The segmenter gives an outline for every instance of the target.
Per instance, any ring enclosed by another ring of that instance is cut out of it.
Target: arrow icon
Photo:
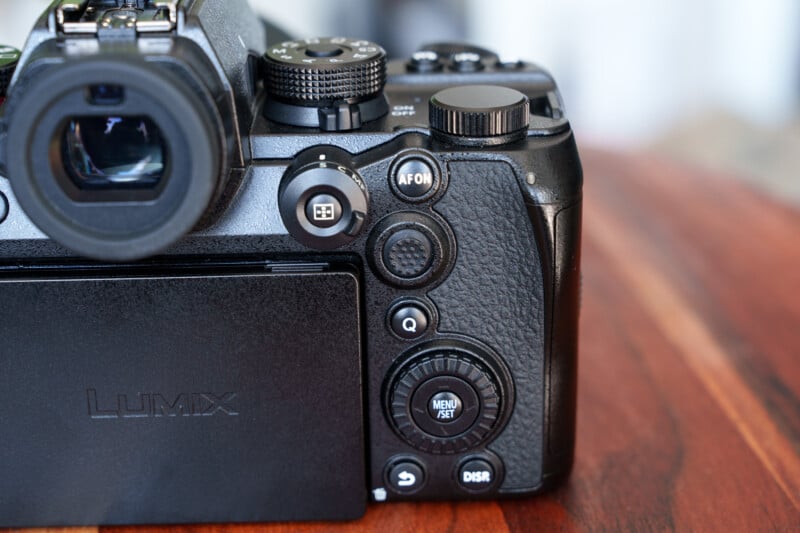
[[[399,481],[398,482],[398,486],[403,487],[408,487],[413,486],[416,482],[416,477],[414,474],[407,471],[403,471],[398,474]]]

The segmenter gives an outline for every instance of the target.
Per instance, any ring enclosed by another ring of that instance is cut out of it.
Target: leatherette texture
[[[449,163],[450,186],[446,196],[436,205],[436,210],[449,221],[458,242],[458,255],[454,269],[446,281],[429,295],[440,311],[439,331],[457,332],[473,336],[495,350],[502,358],[513,376],[516,400],[512,415],[506,427],[488,447],[504,459],[506,473],[502,489],[512,491],[537,487],[541,478],[544,356],[544,290],[540,258],[531,224],[516,176],[511,166],[494,162],[463,161]]]

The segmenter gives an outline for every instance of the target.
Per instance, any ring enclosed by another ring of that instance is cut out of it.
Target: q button
[[[421,338],[426,334],[430,324],[430,319],[428,313],[421,306],[409,303],[405,303],[395,307],[390,316],[390,326],[395,335],[405,340],[415,340]]]

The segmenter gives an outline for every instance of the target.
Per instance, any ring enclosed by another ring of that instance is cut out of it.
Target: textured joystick
[[[392,234],[383,246],[383,261],[387,268],[396,275],[403,278],[414,278],[424,273],[430,265],[433,259],[433,245],[425,233],[416,229],[404,229]]]
[[[498,426],[503,408],[502,387],[495,373],[484,363],[471,354],[455,348],[440,348],[410,361],[395,374],[388,388],[387,408],[396,430],[409,444],[423,451],[439,454],[459,453],[475,447],[487,440]]]
[[[369,258],[374,271],[386,281],[398,287],[409,288],[429,285],[439,280],[451,265],[455,250],[455,240],[450,231],[441,223],[429,216],[414,212],[399,212],[384,218],[373,231],[368,242]]]
[[[436,93],[430,100],[430,125],[436,135],[454,144],[473,145],[491,145],[504,144],[525,137],[530,120],[529,99],[519,91],[507,87],[483,85],[453,87]]]
[[[379,118],[388,112],[388,104],[383,94],[386,78],[386,53],[380,46],[372,42],[341,38],[320,38],[286,42],[270,47],[265,57],[265,84],[270,98],[265,107],[266,118],[282,123],[296,126],[320,128],[327,131],[343,131],[361,128],[362,124]]]
[[[281,185],[279,203],[282,218],[290,234],[299,242],[311,248],[322,250],[330,250],[343,246],[356,238],[364,226],[368,210],[368,192],[364,181],[358,174],[342,164],[336,163],[327,155],[318,160],[290,170]]]

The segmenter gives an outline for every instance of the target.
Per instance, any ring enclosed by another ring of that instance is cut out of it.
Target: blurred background
[[[690,163],[735,174],[773,195],[800,206],[800,2],[793,0],[690,0],[655,1],[591,0],[492,0],[294,0],[290,2],[250,0],[259,12],[296,37],[342,35],[377,40],[395,57],[405,57],[426,42],[463,39],[495,50],[502,55],[534,60],[552,71],[560,85],[580,144],[623,150],[647,150]],[[21,47],[30,26],[49,0],[0,0],[0,42]]]

